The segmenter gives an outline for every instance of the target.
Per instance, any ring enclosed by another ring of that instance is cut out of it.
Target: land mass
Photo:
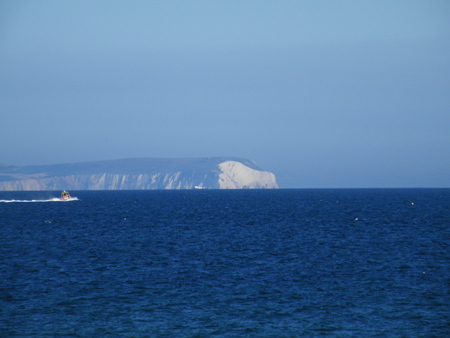
[[[140,158],[47,165],[22,166],[0,165],[0,191],[47,190],[125,190],[170,189],[265,189],[278,188],[274,174],[261,169],[252,160],[232,157],[209,157],[204,158],[167,159],[157,158]]]

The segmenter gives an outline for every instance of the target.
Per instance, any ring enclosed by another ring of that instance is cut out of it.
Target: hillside
[[[217,189],[245,189],[278,188],[274,174],[264,171],[253,162],[247,159],[228,157],[212,157],[206,158],[167,159],[155,158],[140,158],[47,165],[25,166],[16,166],[0,165],[0,191],[37,190],[132,190],[155,189],[192,189],[196,188]]]

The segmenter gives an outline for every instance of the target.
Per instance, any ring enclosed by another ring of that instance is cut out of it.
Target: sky
[[[173,158],[234,156],[252,159],[263,169],[274,173],[282,188],[343,188],[450,187],[450,1],[288,1],[113,1],[20,1],[2,0],[0,4],[0,163],[12,165],[37,165],[141,157]]]

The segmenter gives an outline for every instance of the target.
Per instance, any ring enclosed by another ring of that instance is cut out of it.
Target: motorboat
[[[63,200],[67,200],[71,199],[71,195],[65,190],[61,193],[60,199]]]

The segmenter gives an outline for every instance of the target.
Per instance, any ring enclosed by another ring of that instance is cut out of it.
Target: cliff
[[[196,188],[217,189],[248,189],[278,188],[274,174],[263,170],[250,160],[230,157],[214,157],[212,158],[172,159],[142,158],[49,165],[29,166],[0,166],[0,191],[37,190],[137,190],[151,189],[192,189]]]

